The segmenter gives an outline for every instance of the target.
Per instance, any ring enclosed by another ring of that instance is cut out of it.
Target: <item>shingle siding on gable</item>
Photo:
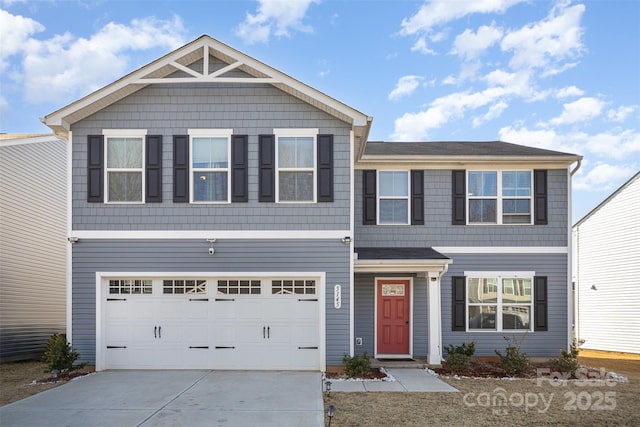
[[[457,226],[452,225],[452,207],[451,170],[424,170],[424,225],[405,226],[362,225],[362,197],[355,197],[355,225],[356,245],[360,247],[418,247],[459,246],[567,246],[568,229],[567,220],[567,171],[562,169],[548,171],[548,225],[541,226],[525,225],[510,226],[506,225],[479,225]],[[363,170],[355,170],[355,190],[362,188]]]
[[[210,85],[194,87],[173,85],[149,86],[73,126],[73,229],[78,230],[193,230],[204,229],[259,230],[328,230],[349,228],[350,125],[335,118],[272,87],[265,85]],[[139,205],[109,205],[86,202],[86,135],[101,134],[103,129],[147,129],[148,134],[163,135],[163,180],[162,203]],[[274,128],[318,128],[320,134],[334,134],[334,202],[313,204],[288,204],[262,203],[258,202],[258,134],[272,134]],[[248,135],[248,190],[249,202],[223,205],[202,205],[174,204],[173,199],[173,135],[185,135],[190,128],[233,128],[234,134]]]

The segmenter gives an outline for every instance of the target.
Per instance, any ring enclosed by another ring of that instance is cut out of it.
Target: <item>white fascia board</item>
[[[296,231],[274,230],[256,231],[258,230],[242,230],[238,231],[228,230],[167,231],[118,231],[96,230],[76,230],[71,232],[71,237],[76,237],[79,239],[209,239],[213,238],[218,239],[269,239],[273,240],[292,239],[341,239],[350,235],[349,230],[304,230]]]
[[[449,259],[439,260],[389,260],[362,260],[356,259],[354,262],[354,273],[375,272],[385,272],[404,273],[423,272],[428,271],[441,272],[445,270],[446,265],[451,264],[453,261]]]
[[[569,248],[565,246],[516,247],[504,246],[475,246],[465,247],[461,246],[459,247],[432,247],[436,251],[445,254],[568,254]]]
[[[53,134],[46,134],[48,135],[31,136],[21,137],[17,135],[16,138],[4,139],[0,140],[0,148],[3,147],[19,145],[26,145],[40,143],[49,142],[53,142],[61,140]]]
[[[451,156],[422,156],[418,155],[404,156],[365,156],[359,160],[355,166],[356,169],[367,169],[373,167],[380,168],[381,166],[390,168],[402,166],[402,167],[423,168],[427,166],[431,169],[444,169],[459,168],[467,166],[489,168],[504,165],[511,167],[516,167],[520,166],[530,168],[560,169],[568,166],[579,159],[573,156],[543,157],[501,156],[483,157]]]

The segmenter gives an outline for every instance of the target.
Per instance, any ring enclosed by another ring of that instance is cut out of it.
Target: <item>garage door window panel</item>
[[[163,294],[207,294],[207,285],[206,280],[202,279],[192,280],[163,280]]]
[[[261,280],[219,280],[217,283],[217,293],[220,295],[261,295]]]
[[[145,294],[152,294],[152,280],[148,279],[121,279],[117,280],[109,280],[109,294],[122,294],[126,295]]]
[[[272,294],[275,295],[316,295],[316,280],[294,280],[288,279],[286,280],[272,280]]]

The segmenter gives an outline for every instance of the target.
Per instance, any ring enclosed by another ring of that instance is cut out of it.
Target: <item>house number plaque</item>
[[[334,305],[335,309],[340,309],[341,307],[341,285],[337,283],[334,287]]]

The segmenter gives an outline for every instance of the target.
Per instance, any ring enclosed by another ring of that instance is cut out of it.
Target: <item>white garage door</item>
[[[102,346],[105,369],[274,369],[317,370],[321,369],[320,339],[319,280],[311,278],[200,278],[104,279],[104,321]]]

